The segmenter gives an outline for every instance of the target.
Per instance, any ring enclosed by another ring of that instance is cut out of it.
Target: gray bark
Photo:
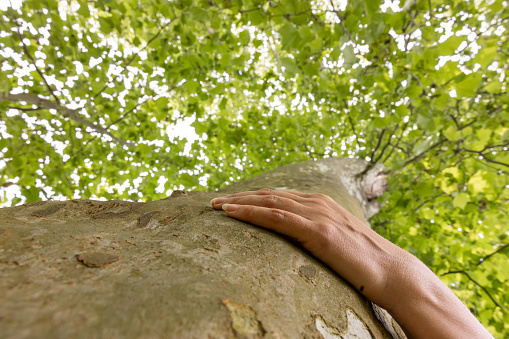
[[[380,208],[374,198],[387,186],[380,167],[374,167],[363,179],[356,176],[367,165],[363,161],[352,159],[327,159],[287,166],[226,188],[218,192],[174,192],[171,197],[157,201],[145,202],[72,200],[64,202],[38,202],[0,210],[0,338],[307,338],[388,338],[400,331],[391,319],[380,315],[388,330],[379,321],[369,302],[347,283],[291,240],[268,231],[227,217],[224,212],[212,209],[209,204],[210,199],[232,192],[270,187],[305,192],[326,193],[364,222]]]

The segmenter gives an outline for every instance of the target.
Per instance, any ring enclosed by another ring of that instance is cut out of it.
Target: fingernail
[[[223,204],[221,208],[227,212],[234,212],[236,209],[237,211],[238,205],[234,204]]]
[[[220,198],[215,198],[210,201],[212,202],[210,202],[212,206],[216,204],[220,204],[226,201],[227,199],[223,197],[218,197]]]

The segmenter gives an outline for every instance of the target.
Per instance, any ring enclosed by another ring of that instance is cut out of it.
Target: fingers
[[[246,204],[253,204],[260,206],[279,208],[284,208],[290,204],[287,200],[284,204],[276,204],[276,202],[282,202],[288,199],[300,204],[316,209],[331,208],[335,209],[339,206],[333,199],[326,195],[318,193],[304,193],[266,189],[255,191],[249,191],[237,193],[214,199],[211,202],[212,207],[220,209],[223,203]],[[259,199],[248,202],[241,202],[238,200],[234,200],[242,197],[258,197]],[[303,216],[303,211],[299,211],[292,208],[288,210]]]
[[[240,220],[287,235],[302,243],[311,238],[310,235],[313,229],[313,225],[312,221],[291,212],[280,209],[249,205],[225,204],[224,203],[223,208],[230,217]]]
[[[289,198],[279,195],[240,195],[238,196],[226,196],[228,197],[214,199],[211,203],[212,207],[219,209],[224,204],[247,205],[270,208],[273,208],[289,212],[307,218],[306,216],[312,215],[312,208],[291,198]]]
[[[286,198],[295,201],[304,205],[311,206],[315,205],[319,203],[323,205],[334,201],[329,197],[322,194],[313,194],[296,192],[290,191],[286,191],[267,189],[263,189],[256,191],[249,191],[232,194],[224,197],[213,199],[211,202],[212,206],[216,208],[222,208],[219,206],[213,206],[216,204],[228,202],[231,198],[235,198],[247,196],[272,196]],[[269,207],[274,207],[272,206],[266,206]]]
[[[255,191],[248,191],[237,193],[231,194],[224,197],[236,197],[250,195],[275,195],[288,198],[293,199],[297,201],[303,201],[310,196],[310,194],[302,193],[298,192],[290,191],[275,190],[266,188],[267,189],[263,189]]]
[[[225,210],[228,216],[287,235],[298,240],[307,248],[316,252],[320,252],[323,244],[327,243],[330,229],[330,214],[334,209],[335,202],[328,196],[321,194],[307,194],[296,192],[281,191],[266,189],[256,191],[251,191],[238,193],[211,200],[212,207]]]

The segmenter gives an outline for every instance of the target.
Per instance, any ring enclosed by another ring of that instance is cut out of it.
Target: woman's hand
[[[408,254],[373,231],[326,195],[320,194],[312,194],[264,189],[259,191],[243,192],[212,200],[212,206],[218,209],[223,208],[229,216],[259,226],[287,235],[295,239],[315,256],[327,264],[373,302],[380,302],[379,296],[385,295],[388,278],[387,272],[391,271],[393,265],[405,265],[399,256]]]
[[[225,210],[228,216],[287,235],[295,239],[314,255],[328,265],[356,288],[370,300],[389,311],[399,324],[414,338],[493,338],[453,293],[425,265],[412,255],[398,247],[376,233],[327,196],[322,194],[312,194],[264,189],[258,191],[244,192],[213,199],[211,203],[212,207]]]

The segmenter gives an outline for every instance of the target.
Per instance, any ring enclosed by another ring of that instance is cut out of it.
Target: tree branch
[[[385,163],[390,157],[396,148],[401,149],[398,147],[400,142],[409,123],[410,118],[405,124],[403,127],[398,139],[396,142],[396,144],[394,146],[389,139],[388,145],[391,145],[392,147],[391,151],[389,153],[382,162],[383,163]]]
[[[404,169],[405,167],[414,162],[423,158],[426,154],[428,152],[442,145],[447,139],[444,138],[444,139],[439,140],[438,142],[431,146],[429,148],[408,160],[397,170],[393,172],[396,173],[397,173]]]
[[[391,145],[391,139],[398,126],[396,126],[395,130],[391,134],[389,137],[388,142],[385,144],[380,153],[373,161],[374,164],[378,163],[383,156],[388,146]]]
[[[73,158],[77,155],[81,153],[89,144],[97,138],[97,135],[95,135],[86,142],[79,150],[72,154],[70,156],[69,160]]]
[[[387,128],[384,128],[380,134],[376,145],[372,150],[369,163],[367,164],[363,171],[357,174],[357,177],[363,177],[369,170],[373,168],[385,151],[388,145],[387,143],[382,150],[382,154],[376,160],[375,158],[375,154],[378,149],[380,146]],[[388,144],[389,142],[390,144],[390,138],[389,140]]]
[[[265,1],[256,7],[254,8],[243,10],[239,9],[239,13],[241,14],[248,13],[254,11],[256,11],[262,9],[262,7],[270,0],[267,0]]]
[[[148,48],[148,47],[154,40],[158,38],[162,31],[172,23],[175,18],[169,22],[161,27],[158,31],[147,43],[139,52],[134,54],[123,67],[123,71],[119,74],[122,74],[133,61],[138,57],[139,53],[143,51]],[[108,81],[101,90],[94,95],[94,99],[95,99],[104,92],[109,85],[113,83],[113,81]],[[115,79],[118,77],[117,75]]]
[[[492,256],[503,251],[508,248],[509,248],[509,244],[506,244],[504,245],[495,251],[480,260],[480,262],[476,264],[478,266],[485,262],[488,259]]]
[[[509,164],[503,163],[486,157],[485,153],[482,151],[469,150],[469,149],[462,148],[461,150],[470,153],[476,153],[482,156],[485,161],[496,164],[507,167],[509,168]]]
[[[338,18],[343,29],[346,33],[347,34],[350,41],[353,41],[350,31],[347,29],[344,23],[344,22],[346,18],[340,15],[338,11],[336,9],[332,0],[328,0],[330,1],[330,4],[333,10],[332,12],[335,13]]]
[[[20,28],[17,23],[17,18],[12,18],[11,16],[11,20],[16,23],[16,25],[17,31],[13,31],[20,40],[24,52],[30,60],[32,65],[34,66],[37,72],[40,76],[48,89],[50,93],[56,101],[58,104],[59,100],[58,98],[55,94],[53,89],[49,83],[47,81],[44,75],[41,70],[40,70],[36,64],[35,60],[30,53],[23,40],[24,39],[23,35],[19,32]]]
[[[384,128],[379,136],[376,146],[372,149],[371,156],[370,155],[371,161],[369,162],[373,162],[374,158],[376,152],[380,146],[381,142],[383,139],[384,135],[386,131],[386,128]]]
[[[352,118],[350,114],[350,110],[349,108],[348,101],[345,99],[343,99],[347,113],[348,119],[351,126],[353,132],[356,138],[357,147],[359,148],[359,137],[357,132]]]
[[[12,106],[8,106],[9,109],[13,109],[18,110],[25,112],[36,111],[45,109],[43,108],[27,108]]]
[[[502,308],[495,300],[487,290],[470,276],[467,272],[459,270],[457,271],[450,271],[442,274],[441,276],[444,276],[449,274],[453,274],[457,273],[465,275],[467,278],[479,287],[486,293],[496,306]]]
[[[99,133],[109,136],[116,143],[130,147],[136,146],[133,143],[122,140],[112,135],[107,129],[95,124],[92,122],[81,117],[76,110],[69,109],[57,103],[55,103],[47,99],[44,99],[34,95],[30,94],[23,93],[21,94],[0,94],[0,101],[23,102],[28,102],[43,108],[46,109],[55,109],[63,115],[73,120],[78,123],[82,124],[94,130]]]

